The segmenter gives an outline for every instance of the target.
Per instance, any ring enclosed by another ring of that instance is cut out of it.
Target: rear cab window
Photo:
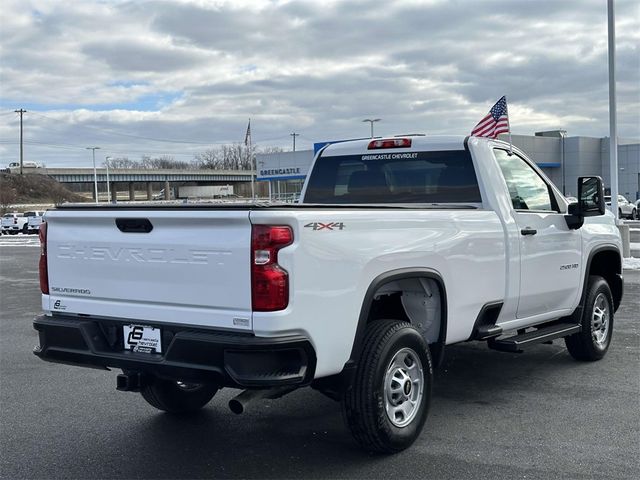
[[[394,204],[418,203],[425,204],[452,203],[481,204],[482,200],[476,175],[470,153],[466,150],[455,150],[451,151],[438,151],[391,153],[367,153],[352,155],[319,157],[311,173],[304,203],[335,204]]]

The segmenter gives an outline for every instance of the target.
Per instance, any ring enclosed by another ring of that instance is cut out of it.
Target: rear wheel
[[[584,308],[582,313],[581,324],[582,328],[580,332],[565,338],[565,343],[571,356],[580,361],[596,361],[604,357],[610,345],[613,331],[614,318],[613,299],[608,283],[601,276],[589,276]]]
[[[342,403],[343,414],[346,422],[357,442],[368,450],[383,453],[393,453],[398,452],[410,446],[420,434],[428,414],[432,384],[432,363],[427,343],[419,332],[407,322],[395,320],[378,320],[371,323],[367,329],[353,384],[345,394]]]
[[[199,384],[165,380],[155,378],[151,383],[141,388],[141,395],[149,404],[156,408],[170,413],[181,414],[194,412],[205,406],[213,397],[218,389],[216,386],[208,384]]]

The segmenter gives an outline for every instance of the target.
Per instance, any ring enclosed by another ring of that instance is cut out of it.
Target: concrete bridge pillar
[[[130,201],[134,201],[135,199],[135,186],[134,182],[129,182],[129,199]]]
[[[146,185],[147,196],[147,200],[152,200],[153,198],[153,193],[152,184],[151,182],[147,182]]]
[[[166,200],[170,200],[171,198],[170,186],[170,182],[167,180],[165,180],[164,185],[164,199]]]
[[[115,202],[117,201],[117,190],[116,183],[114,182],[110,182],[110,187],[109,185],[110,190],[110,194],[111,196],[110,201]]]

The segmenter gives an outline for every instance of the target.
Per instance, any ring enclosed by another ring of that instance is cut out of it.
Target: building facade
[[[600,138],[579,136],[571,137],[561,130],[538,132],[534,135],[512,135],[512,143],[518,148],[524,151],[567,196],[575,196],[577,192],[577,180],[578,176],[598,175],[602,177],[607,191],[610,184],[609,137]],[[297,197],[314,158],[314,150],[268,154],[258,154],[257,159],[257,180],[269,182],[271,198],[285,200]],[[619,194],[624,195],[630,202],[640,198],[640,139],[618,139],[618,186]],[[507,135],[501,135],[501,139],[507,140]]]

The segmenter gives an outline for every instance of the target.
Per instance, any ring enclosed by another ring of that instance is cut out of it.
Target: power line
[[[230,145],[238,142],[228,141],[201,141],[178,139],[171,139],[152,137],[141,135],[130,134],[107,128],[92,126],[94,125],[77,124],[73,124],[73,126],[86,129],[98,131],[109,134],[124,137],[168,143],[202,145]],[[252,143],[262,143],[287,138],[287,135],[275,137],[255,140]],[[54,122],[58,123],[61,121],[37,112],[30,111],[29,114],[38,116]],[[57,124],[55,128],[61,128]],[[66,123],[69,124],[68,120]]]

